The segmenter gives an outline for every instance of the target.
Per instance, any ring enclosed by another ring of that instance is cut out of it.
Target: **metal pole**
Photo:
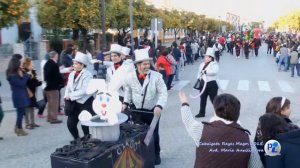
[[[129,10],[130,14],[129,12],[130,16],[130,27],[131,35],[130,33],[131,39],[131,46],[132,54],[134,54],[133,50],[134,52],[134,48],[133,33],[133,11],[132,0],[129,0]]]
[[[158,29],[157,31],[158,27],[157,29],[158,24],[157,26],[158,22],[158,20],[159,19],[155,18],[155,48],[157,48],[158,43],[157,45],[158,41]]]
[[[102,48],[106,48],[105,49],[107,48],[106,35],[106,26],[105,22],[106,18],[105,13],[105,8],[106,4],[105,0],[101,0],[101,14],[100,12],[101,16],[101,21],[102,37]]]
[[[219,22],[218,31],[219,35],[221,31],[220,30],[220,23],[221,25],[220,21],[221,23],[220,17],[219,15]]]

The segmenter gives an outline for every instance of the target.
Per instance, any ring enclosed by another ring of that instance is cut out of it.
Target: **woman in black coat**
[[[37,75],[35,69],[34,71],[34,66],[32,61],[31,58],[27,57],[25,57],[23,61],[23,66],[25,71],[29,76],[30,77],[27,83],[27,87],[29,91],[30,92],[32,93],[32,97],[30,99],[30,104],[26,109],[26,114],[25,119],[26,125],[26,129],[35,129],[33,128],[38,127],[40,126],[36,124],[34,118],[34,107],[35,107],[39,108],[37,102],[35,94],[36,94],[36,88],[42,84],[42,82],[37,79]]]

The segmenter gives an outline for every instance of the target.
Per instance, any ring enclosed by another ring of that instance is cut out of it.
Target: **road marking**
[[[264,81],[258,81],[258,86],[260,91],[270,92],[271,90],[269,83],[270,82]]]
[[[218,84],[222,91],[223,90],[227,90],[228,84],[229,84],[229,80],[218,80]]]
[[[278,84],[280,88],[283,92],[294,93],[295,92],[293,88],[285,81],[278,81]]]
[[[247,80],[239,80],[238,84],[238,88],[236,89],[240,90],[247,91],[249,90],[249,81]]]
[[[180,81],[176,83],[172,88],[172,90],[178,90],[178,91],[182,89],[184,87],[190,83],[190,81]]]

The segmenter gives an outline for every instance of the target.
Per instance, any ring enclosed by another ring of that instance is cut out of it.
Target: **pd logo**
[[[273,156],[275,156],[280,155],[281,147],[280,143],[278,141],[274,140],[269,140],[264,146],[264,148],[266,155]]]

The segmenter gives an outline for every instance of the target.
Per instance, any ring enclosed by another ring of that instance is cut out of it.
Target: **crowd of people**
[[[295,71],[297,74],[297,76],[300,76],[300,41],[299,37],[297,40],[296,36],[288,34],[276,34],[272,33],[267,37],[266,42],[268,46],[267,54],[272,54],[272,50],[273,51],[273,55],[276,59],[277,67],[278,65],[278,71],[282,71],[282,70],[286,72],[290,70],[291,74],[292,75],[289,76],[294,77]]]
[[[25,117],[25,129],[33,129],[40,126],[35,121],[34,109],[38,109],[37,117],[44,118],[43,112],[47,103],[47,121],[51,124],[58,124],[63,123],[57,115],[67,115],[67,127],[74,140],[81,138],[77,126],[79,122],[78,116],[83,109],[94,115],[92,104],[95,95],[86,93],[87,85],[92,78],[102,78],[109,86],[113,76],[121,66],[131,66],[135,70],[126,75],[119,90],[119,99],[123,104],[122,109],[123,113],[130,108],[141,112],[139,113],[132,113],[130,119],[136,123],[144,123],[150,126],[152,120],[155,116],[159,118],[167,102],[168,92],[172,87],[173,81],[180,81],[180,74],[189,64],[193,64],[200,59],[202,59],[197,75],[199,93],[196,97],[200,97],[200,111],[195,117],[205,117],[207,100],[208,96],[214,105],[215,115],[207,122],[200,123],[193,118],[185,93],[180,92],[179,97],[182,104],[181,113],[183,121],[189,134],[194,140],[197,147],[196,154],[195,167],[234,167],[230,161],[220,162],[224,160],[235,160],[237,167],[273,167],[278,163],[292,167],[300,164],[298,160],[293,157],[294,151],[290,146],[292,137],[299,139],[299,127],[293,124],[289,118],[290,112],[290,101],[284,97],[275,97],[268,102],[266,109],[266,114],[260,117],[254,142],[250,141],[249,136],[250,132],[241,126],[238,120],[240,115],[240,102],[235,96],[228,94],[218,95],[218,86],[216,79],[219,69],[218,63],[223,51],[233,54],[234,48],[237,59],[242,51],[245,55],[245,59],[249,58],[250,49],[252,49],[257,57],[261,42],[260,38],[247,39],[233,32],[219,35],[206,34],[192,38],[188,36],[183,39],[178,38],[169,48],[160,44],[155,48],[149,40],[142,41],[133,52],[127,41],[126,46],[112,44],[108,50],[95,53],[88,51],[79,50],[77,46],[71,44],[60,54],[55,51],[49,52],[41,62],[41,80],[38,77],[31,59],[18,54],[13,54],[6,71],[6,78],[10,85],[12,93],[12,101],[17,113],[15,128],[16,136],[24,136],[29,134],[23,127],[23,117]],[[290,67],[292,69],[296,68],[299,76],[299,42],[293,42],[283,43],[270,36],[266,41],[268,45],[268,52],[273,49],[274,55],[279,57],[278,66],[281,67],[282,62],[285,66],[285,70]],[[210,142],[219,143],[225,142],[240,143],[248,144],[241,149],[249,152],[224,152],[224,154],[210,152],[208,147],[202,144]],[[264,144],[271,139],[276,139],[286,147],[281,156],[272,158],[265,156],[262,149]],[[155,164],[161,164],[160,152],[159,120],[154,130]],[[37,102],[36,91],[40,85],[43,89],[44,100]],[[90,134],[87,126],[81,125],[85,137]],[[65,113],[62,112],[61,99],[65,102]],[[4,116],[0,105],[0,124]],[[67,104],[73,104],[71,110],[67,108]],[[290,54],[290,66],[286,63]],[[288,45],[292,52],[286,49]],[[219,160],[211,163],[212,159]],[[65,92],[61,94],[63,87]],[[294,76],[293,69],[291,76]],[[295,148],[299,148],[296,144]]]

